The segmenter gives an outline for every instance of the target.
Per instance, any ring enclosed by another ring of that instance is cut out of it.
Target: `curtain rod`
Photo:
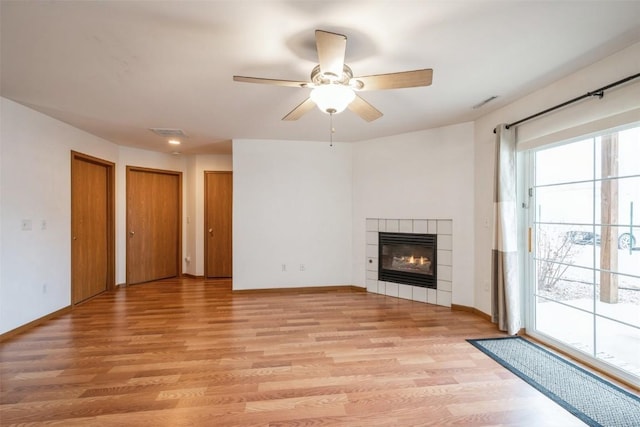
[[[512,126],[516,126],[522,123],[530,120],[576,102],[586,98],[596,96],[601,99],[604,95],[604,91],[625,83],[634,79],[640,77],[640,72],[615,82],[572,99],[539,112],[527,117],[506,125],[507,130]],[[494,128],[493,133],[496,133],[496,128]]]

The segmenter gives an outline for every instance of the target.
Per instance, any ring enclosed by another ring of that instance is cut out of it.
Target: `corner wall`
[[[473,123],[461,124],[356,143],[353,150],[353,258],[352,273],[355,285],[366,286],[366,218],[388,218],[401,219],[424,218],[453,220],[452,304],[473,306],[474,298],[473,256],[474,216],[474,184],[473,180],[474,158]]]
[[[331,148],[327,142],[247,140],[233,140],[234,197],[233,212],[233,288],[240,289],[284,288],[351,284],[351,214],[352,198],[351,145],[335,143]]]

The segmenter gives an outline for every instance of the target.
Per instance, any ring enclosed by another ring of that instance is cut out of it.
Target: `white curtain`
[[[494,242],[492,252],[492,321],[498,324],[499,329],[511,335],[517,334],[521,327],[520,288],[519,279],[517,232],[516,167],[516,147],[515,128],[507,129],[505,123],[496,127],[496,151],[494,197]]]

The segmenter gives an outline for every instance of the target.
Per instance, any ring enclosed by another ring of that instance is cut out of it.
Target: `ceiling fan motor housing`
[[[321,70],[320,65],[315,66],[311,73],[311,82],[316,86],[320,86],[328,84],[339,84],[352,87],[354,89],[361,89],[363,85],[359,80],[350,81],[353,77],[353,73],[350,67],[345,64],[344,63],[342,75],[338,76],[330,72],[322,73]]]

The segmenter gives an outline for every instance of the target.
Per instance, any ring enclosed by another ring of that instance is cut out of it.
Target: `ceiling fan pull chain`
[[[334,146],[333,145],[333,134],[335,131],[335,130],[333,126],[333,112],[329,112],[330,118],[330,147]]]

